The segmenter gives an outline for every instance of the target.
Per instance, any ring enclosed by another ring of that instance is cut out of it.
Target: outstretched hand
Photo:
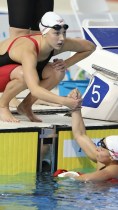
[[[82,98],[81,94],[77,88],[75,89],[73,89],[68,95],[68,97],[72,98],[76,100],[79,99],[79,105],[78,103],[79,106],[77,107],[81,107],[82,102]]]

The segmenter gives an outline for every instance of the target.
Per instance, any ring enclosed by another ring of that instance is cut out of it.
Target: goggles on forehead
[[[41,25],[47,28],[51,28],[57,31],[61,30],[63,28],[65,30],[66,30],[70,27],[66,24],[62,25],[57,24],[53,26],[48,26],[44,25],[41,21]]]

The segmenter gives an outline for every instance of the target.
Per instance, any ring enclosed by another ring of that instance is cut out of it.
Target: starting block
[[[89,84],[83,97],[83,102],[82,107],[83,105],[82,113],[83,117],[96,119],[112,121],[118,121],[118,74],[113,72],[107,71],[106,69],[106,75],[105,72],[104,74],[105,70],[100,67],[95,65],[92,66],[95,68],[100,68],[100,71],[102,71],[102,73],[99,73],[99,71],[96,71],[93,75]]]
[[[95,52],[87,58],[82,61],[81,61],[77,64],[83,69],[90,73],[91,77],[90,82],[83,96],[82,113],[83,117],[88,118],[103,120],[114,121],[118,122],[118,61],[117,63],[118,57],[118,27],[113,28],[111,27],[91,27],[89,28],[84,28],[86,38],[91,41],[92,41],[96,44],[97,48]]]

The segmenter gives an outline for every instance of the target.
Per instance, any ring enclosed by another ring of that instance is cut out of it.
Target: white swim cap
[[[106,145],[109,150],[111,150],[111,151],[109,151],[111,156],[112,156],[114,160],[118,160],[118,135],[112,135],[114,136],[109,136],[105,138],[106,140]],[[112,152],[111,153],[112,150],[114,151]]]
[[[53,12],[48,12],[44,14],[42,18],[40,24],[39,22],[39,27],[42,34],[46,34],[51,28],[48,28],[48,26],[53,27],[51,26],[58,25],[64,25],[65,23],[62,17],[61,17],[55,13]]]

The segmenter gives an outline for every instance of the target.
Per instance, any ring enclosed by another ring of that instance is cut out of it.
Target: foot
[[[17,110],[19,114],[27,116],[28,118],[31,122],[42,122],[42,120],[35,115],[32,111],[32,110],[27,107],[25,108],[23,104],[21,103],[17,108]]]
[[[0,107],[0,120],[6,122],[20,122],[18,119],[13,116],[8,107]]]

